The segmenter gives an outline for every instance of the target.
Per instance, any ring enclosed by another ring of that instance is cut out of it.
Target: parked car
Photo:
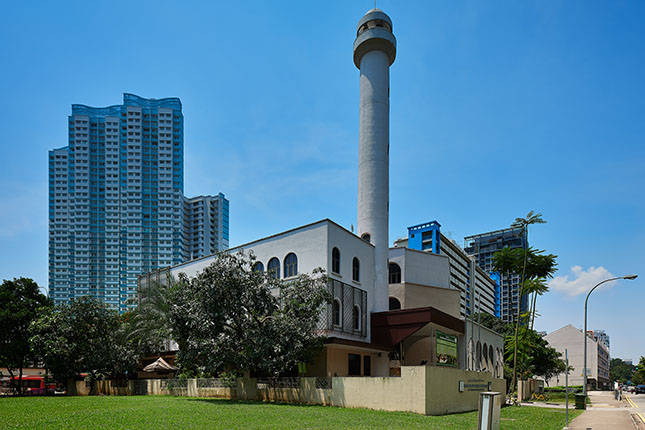
[[[638,394],[645,394],[645,385],[638,385],[635,390],[635,393]]]

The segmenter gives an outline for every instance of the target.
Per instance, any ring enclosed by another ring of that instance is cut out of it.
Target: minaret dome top
[[[359,20],[357,28],[357,36],[354,45],[354,62],[356,67],[360,69],[360,61],[364,54],[373,50],[380,50],[385,52],[390,58],[390,65],[394,62],[396,55],[396,40],[392,32],[392,22],[388,15],[379,9],[374,9],[370,10]]]

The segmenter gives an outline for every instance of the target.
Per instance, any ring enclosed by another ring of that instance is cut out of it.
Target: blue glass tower
[[[109,306],[122,312],[134,306],[129,300],[135,296],[138,275],[166,266],[178,264],[190,258],[191,250],[187,235],[193,227],[186,219],[183,176],[184,160],[184,136],[182,106],[179,98],[147,99],[131,94],[124,94],[124,104],[100,108],[74,104],[68,121],[69,145],[49,152],[49,292],[55,303],[63,303],[75,297],[90,295],[105,301]],[[226,229],[228,237],[228,218]]]

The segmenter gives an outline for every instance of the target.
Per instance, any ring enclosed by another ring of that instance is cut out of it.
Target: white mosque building
[[[324,219],[232,248],[229,253],[242,249],[255,255],[259,269],[270,271],[285,281],[299,273],[310,273],[319,266],[326,270],[333,299],[321,321],[321,330],[327,338],[323,351],[307,368],[307,376],[399,376],[403,366],[448,366],[460,369],[491,372],[493,378],[503,378],[503,338],[463,316],[463,292],[451,285],[449,256],[389,245],[389,68],[396,56],[396,43],[390,18],[382,10],[372,9],[359,20],[354,49],[354,63],[360,71],[360,102],[357,233],[351,232],[329,219]],[[155,280],[159,282],[183,272],[190,277],[198,274],[214,260],[215,256],[211,255],[143,275],[139,280],[140,285]]]

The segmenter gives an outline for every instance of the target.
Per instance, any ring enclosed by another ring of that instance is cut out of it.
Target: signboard
[[[458,367],[457,348],[457,337],[438,331],[436,333],[436,365],[439,366]]]

